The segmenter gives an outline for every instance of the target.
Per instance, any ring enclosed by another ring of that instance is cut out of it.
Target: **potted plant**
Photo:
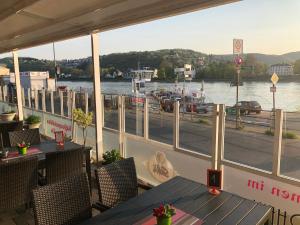
[[[173,217],[176,213],[176,210],[171,205],[167,204],[165,205],[161,205],[160,207],[156,208],[153,209],[153,216],[155,216],[157,221],[157,225],[171,225],[172,223],[172,215]]]
[[[73,118],[75,122],[76,122],[78,126],[82,128],[83,136],[84,141],[83,142],[84,147],[86,143],[87,133],[87,127],[91,125],[92,124],[93,114],[92,112],[85,113],[81,110],[83,109],[78,108],[73,110]]]
[[[17,145],[17,146],[19,154],[24,155],[28,154],[27,153],[27,149],[30,147],[30,143],[27,144],[24,142],[20,143]]]
[[[112,151],[108,151],[103,154],[103,160],[102,164],[105,165],[121,160],[122,158],[119,151],[115,149],[110,150]]]
[[[28,128],[31,129],[39,128],[41,123],[41,118],[39,116],[33,115],[31,115],[25,119],[26,123],[28,124]]]
[[[10,110],[12,111],[7,111],[2,113],[1,115],[0,113],[0,119],[3,121],[11,121],[15,118],[16,114],[14,110]]]

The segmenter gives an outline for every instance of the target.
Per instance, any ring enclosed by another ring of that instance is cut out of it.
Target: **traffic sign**
[[[271,82],[274,84],[272,85],[276,85],[279,80],[279,78],[277,74],[275,73],[274,72],[271,78]]]
[[[239,55],[243,54],[243,40],[241,39],[233,39],[233,54],[235,54]]]
[[[275,91],[276,93],[276,86],[272,86],[271,88],[270,86],[270,92],[274,93]]]

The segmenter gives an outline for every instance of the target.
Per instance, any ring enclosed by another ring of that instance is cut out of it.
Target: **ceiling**
[[[6,0],[1,2],[0,7],[0,25],[1,29],[0,36],[0,53],[8,52],[14,49],[20,49],[72,38],[88,34],[95,31],[99,32],[166,17],[216,6],[237,1],[238,0]]]

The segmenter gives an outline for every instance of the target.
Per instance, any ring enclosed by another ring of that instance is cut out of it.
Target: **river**
[[[273,106],[272,94],[270,91],[271,82],[244,82],[243,86],[240,86],[239,100],[254,100],[259,102],[264,110],[270,110]],[[296,111],[300,110],[300,83],[296,82],[279,82],[277,85],[277,91],[275,95],[276,103],[276,107],[288,111]],[[206,98],[206,102],[212,102],[221,104],[225,104],[230,106],[235,104],[236,98],[236,87],[230,87],[229,83],[225,82],[205,82],[204,87]],[[112,94],[131,94],[131,82],[102,82],[101,85],[103,93]],[[161,89],[172,90],[175,88],[174,83],[169,83],[151,82],[145,85],[146,94],[152,90],[157,90]],[[79,90],[81,87],[92,90],[93,86],[92,82],[82,82],[60,81],[59,80],[58,85],[68,86],[71,89]],[[200,90],[201,86],[201,83],[195,82],[186,82],[186,89],[191,91]],[[184,84],[179,82],[177,86],[182,88]]]

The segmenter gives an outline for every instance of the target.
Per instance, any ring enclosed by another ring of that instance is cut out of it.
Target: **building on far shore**
[[[280,63],[282,64],[275,64],[270,66],[268,70],[268,74],[273,75],[271,74],[275,73],[280,76],[294,75],[293,65],[285,63]]]

